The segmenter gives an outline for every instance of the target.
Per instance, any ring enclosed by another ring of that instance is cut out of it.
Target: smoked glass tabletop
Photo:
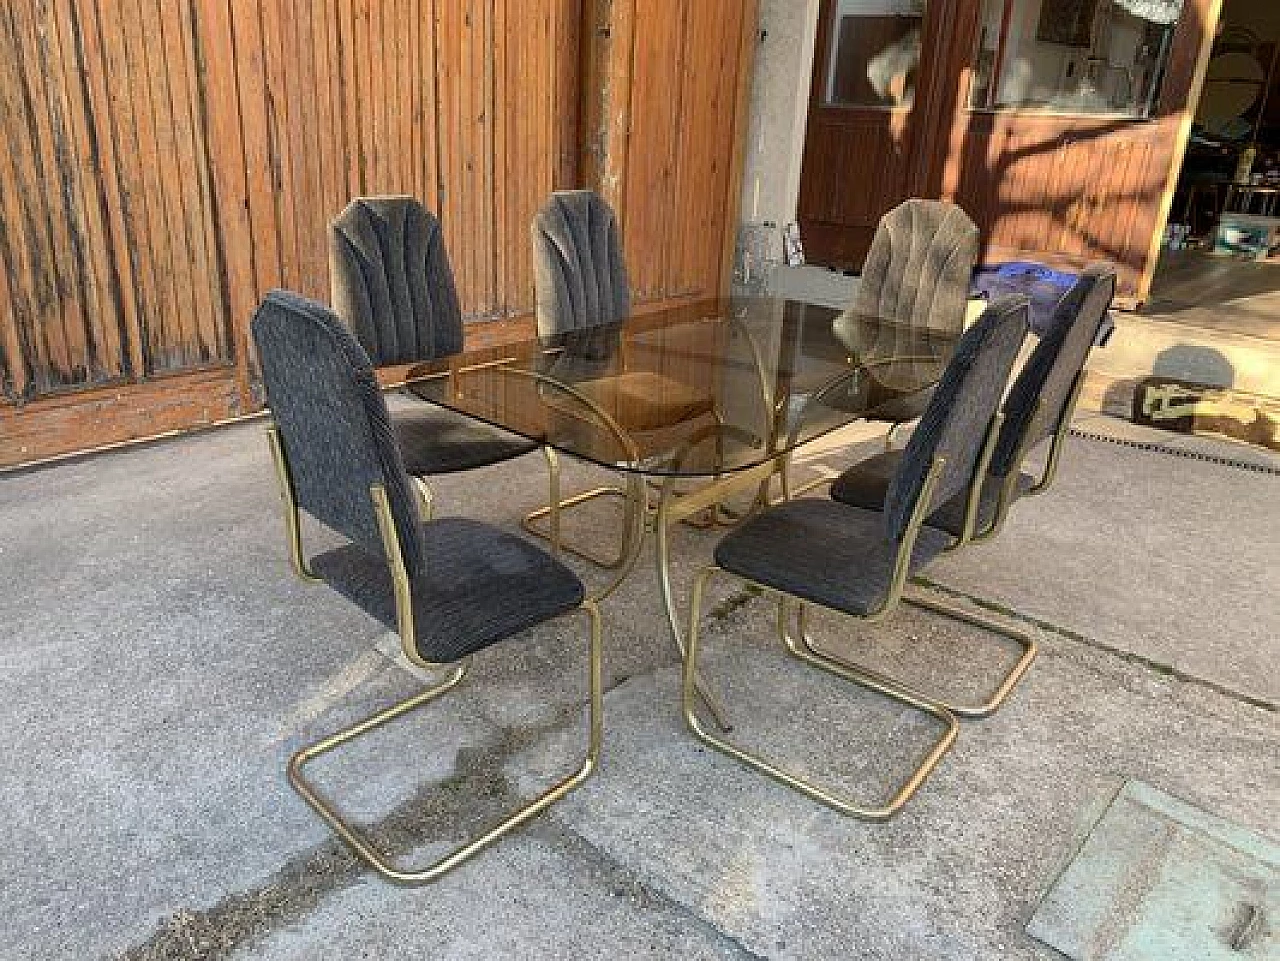
[[[634,316],[620,323],[462,353],[413,368],[406,388],[415,396],[605,467],[654,475],[710,476],[754,467],[890,405],[899,409],[904,398],[927,398],[953,353],[960,332],[938,331],[781,299],[748,298],[706,301]]]

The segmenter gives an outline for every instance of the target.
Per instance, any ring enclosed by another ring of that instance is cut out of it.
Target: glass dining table
[[[558,452],[616,472],[624,487],[596,489],[563,502],[565,507],[602,494],[617,494],[626,506],[622,549],[616,558],[602,563],[618,570],[604,595],[615,589],[636,565],[647,528],[653,530],[659,587],[673,640],[684,654],[682,627],[671,583],[670,533],[676,523],[732,524],[745,510],[727,505],[747,500],[747,511],[768,503],[777,477],[783,498],[791,496],[788,463],[795,450],[855,421],[876,416],[877,408],[927,393],[940,380],[960,333],[915,327],[886,319],[776,298],[738,298],[701,301],[632,316],[616,323],[472,350],[412,368],[404,387],[417,397],[538,442],[546,453],[552,477],[552,506],[530,514],[526,525],[561,550]],[[702,686],[699,691],[715,719],[727,730],[728,720],[714,693]],[[546,530],[533,526],[546,518]]]

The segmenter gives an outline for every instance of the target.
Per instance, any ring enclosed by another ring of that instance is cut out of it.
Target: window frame
[[[976,0],[973,9],[978,21],[973,37],[973,46],[969,57],[967,82],[963,99],[964,109],[970,113],[995,115],[1020,114],[1047,117],[1063,117],[1104,120],[1122,120],[1134,123],[1151,122],[1162,116],[1171,63],[1178,33],[1183,29],[1186,11],[1191,0],[1184,0],[1182,11],[1166,32],[1157,59],[1159,75],[1146,99],[1143,112],[1114,110],[1096,111],[1024,104],[1000,104],[996,102],[1000,84],[1004,77],[1010,24],[1016,12],[1016,4],[1026,0],[1003,0],[996,46],[992,49],[993,59],[991,76],[985,95],[985,104],[974,103],[974,92],[983,50],[982,18],[986,11],[986,0]],[[1108,4],[1113,0],[1099,0]]]

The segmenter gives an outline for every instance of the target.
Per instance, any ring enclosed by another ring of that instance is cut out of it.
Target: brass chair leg
[[[953,744],[958,734],[958,723],[945,709],[911,695],[894,686],[882,684],[816,656],[810,661],[815,666],[936,718],[943,723],[945,730],[935,742],[923,760],[886,803],[876,806],[865,806],[789,772],[762,756],[738,746],[708,730],[697,716],[696,706],[698,669],[697,662],[700,643],[699,623],[702,600],[706,584],[721,569],[708,566],[695,581],[691,606],[691,619],[683,670],[682,709],[686,724],[699,740],[746,765],[843,814],[865,820],[883,821],[893,817],[921,786]],[[786,595],[779,595],[779,631],[786,642]]]
[[[805,629],[806,610],[802,605],[798,615],[798,636],[789,646],[794,654],[806,660],[816,657],[845,669],[859,672],[868,678],[909,693],[914,697],[939,705],[958,717],[969,719],[984,719],[997,711],[1028,670],[1038,654],[1038,644],[1031,635],[1009,627],[979,612],[970,611],[945,600],[905,594],[901,599],[903,603],[982,628],[1015,641],[1022,649],[1019,659],[983,703],[975,705],[957,704],[945,699],[914,690],[897,680],[877,673],[858,665],[847,658],[816,646]]]
[[[627,502],[628,509],[632,509],[632,492],[619,487],[610,486],[597,488],[566,498],[560,497],[560,467],[558,454],[550,446],[544,446],[543,451],[548,463],[549,495],[548,505],[530,512],[522,518],[521,525],[526,532],[549,541],[553,554],[557,555],[563,550],[607,570],[615,570],[625,565],[630,555],[630,546],[626,541],[626,532],[631,526],[624,524],[624,539],[616,557],[608,558],[586,549],[565,542],[562,536],[561,519],[565,510],[600,497],[617,497]],[[548,518],[548,525],[545,530],[536,524],[544,518]]]
[[[290,784],[344,842],[366,863],[387,881],[406,886],[425,884],[433,881],[534,817],[585,781],[598,765],[602,739],[602,667],[600,614],[594,602],[586,601],[580,609],[590,620],[589,664],[590,714],[587,752],[579,767],[536,798],[519,808],[487,831],[420,870],[404,870],[393,865],[373,848],[303,776],[303,768],[311,760],[384,725],[428,703],[456,687],[466,673],[467,661],[456,666],[443,681],[364,720],[299,750],[290,759],[287,770]]]
[[[266,430],[276,472],[279,492],[281,498],[291,563],[296,575],[305,583],[317,583],[322,580],[315,575],[306,560],[302,541],[300,515],[294,492],[286,455],[277,427],[272,423]]]

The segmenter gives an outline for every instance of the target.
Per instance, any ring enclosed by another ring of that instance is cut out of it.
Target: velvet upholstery
[[[536,312],[538,331],[541,336],[550,336],[574,330],[581,330],[625,319],[630,313],[630,289],[615,217],[611,207],[597,194],[586,189],[554,192],[531,224],[536,288]]]
[[[385,551],[370,497],[370,485],[382,484],[388,496],[407,568],[411,574],[420,567],[422,558],[417,503],[395,437],[388,411],[367,355],[335,315],[323,305],[287,291],[275,290],[267,294],[252,320],[251,328],[261,363],[268,404],[281,437],[299,507],[379,558]]]
[[[438,220],[412,196],[361,197],[352,201],[330,226],[332,296],[335,309],[377,366],[414,363],[456,354],[465,346],[461,311]],[[470,469],[497,463],[536,450],[537,444],[456,413],[416,400],[391,406],[392,425],[410,475],[423,476]]]
[[[413,197],[357,197],[330,226],[332,303],[337,313],[347,322],[376,367],[430,360],[460,352],[464,342],[461,310],[438,219]]]
[[[421,537],[428,562],[411,581],[416,646],[422,658],[435,663],[450,663],[579,606],[584,598],[583,584],[566,566],[526,540],[476,521],[460,518],[443,518],[422,524]],[[312,569],[337,591],[394,631],[398,625],[392,584],[386,560],[351,544],[312,558]]]
[[[900,466],[886,492],[884,506],[887,536],[896,541],[902,539],[932,463],[940,457],[945,463],[933,493],[932,503],[938,506],[968,491],[991,423],[1000,404],[1015,360],[1027,332],[1029,300],[1023,296],[1013,296],[995,301],[961,337],[926,411],[922,416],[902,454]]]

